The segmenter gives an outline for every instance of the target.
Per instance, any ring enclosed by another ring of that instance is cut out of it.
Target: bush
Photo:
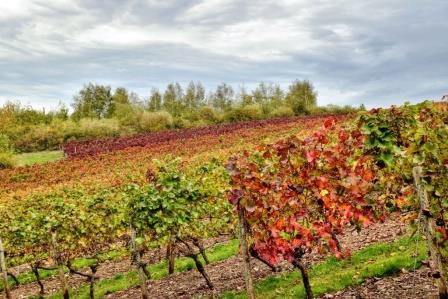
[[[238,121],[251,120],[258,119],[262,118],[262,111],[259,105],[248,105],[241,107],[235,108],[227,112],[224,116],[225,120],[232,121]]]
[[[0,153],[0,169],[2,169],[13,168],[16,164],[16,160],[15,162],[14,156],[12,152],[4,152]]]
[[[140,119],[142,112],[143,114],[143,110],[133,106],[134,105],[127,104],[117,103],[115,107],[115,111],[113,117],[117,119],[122,127],[125,127],[132,128],[138,131],[139,127],[139,117]]]
[[[215,123],[219,122],[219,117],[213,108],[209,106],[205,106],[200,109],[198,115],[199,113],[199,118],[203,120],[208,123]]]
[[[82,119],[79,123],[80,130],[83,136],[91,137],[95,138],[102,137],[112,137],[119,136],[121,132],[119,122],[115,119],[100,119],[102,120],[94,119]]]
[[[0,152],[7,152],[12,151],[12,148],[10,140],[8,136],[4,134],[0,134]]]
[[[78,122],[70,120],[65,121],[61,120],[54,120],[50,125],[45,124],[27,127],[22,127],[21,134],[15,134],[13,139],[15,148],[18,152],[28,152],[59,149],[60,145],[67,141],[74,140],[81,140],[108,137],[114,137],[131,133],[129,128],[122,128],[117,119],[82,119]],[[136,125],[138,128],[138,121]]]
[[[177,129],[180,128],[190,128],[192,127],[192,123],[189,120],[182,117],[175,117],[173,121],[173,127]]]
[[[193,121],[191,126],[194,127],[204,127],[210,125],[210,123],[206,122],[207,121],[200,119],[202,120],[198,120],[194,122]]]
[[[148,112],[144,111],[141,115],[139,119],[139,127],[141,131],[148,132],[158,131],[169,128],[173,126],[173,119],[170,113],[165,111],[153,112]]]
[[[293,116],[294,114],[294,112],[292,108],[288,106],[280,106],[271,112],[271,116],[276,117],[286,117]]]
[[[16,139],[15,144],[16,149],[20,152],[27,152],[48,150],[51,149],[51,150],[58,149],[59,145],[63,142],[64,138],[63,132],[60,127],[45,125],[36,125],[38,126],[31,127],[29,131],[20,136]]]
[[[302,102],[295,102],[297,103],[293,103],[293,104],[291,107],[294,112],[295,115],[307,115],[311,114],[311,113],[310,109],[306,108],[305,104]]]
[[[93,119],[85,118],[77,122],[67,122],[64,132],[64,141],[70,140],[89,139],[93,138],[110,137],[115,137],[121,135],[121,129],[118,120],[114,119]]]
[[[323,107],[317,107],[313,108],[310,112],[315,115],[334,114],[344,114],[356,112],[358,111],[358,109],[348,105],[342,106],[335,105],[331,104],[328,105]]]

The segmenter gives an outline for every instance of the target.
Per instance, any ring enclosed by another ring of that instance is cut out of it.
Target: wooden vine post
[[[246,223],[244,216],[244,211],[239,202],[237,207],[238,211],[239,229],[239,236],[241,245],[242,253],[244,268],[244,275],[248,299],[255,299],[255,295],[254,291],[253,280],[251,272],[251,267],[249,251],[248,240],[248,235]]]
[[[57,265],[58,270],[58,274],[61,286],[61,291],[63,294],[63,298],[65,299],[69,299],[69,295],[68,286],[65,274],[64,268],[64,264],[58,250],[57,241],[57,235],[54,231],[52,234],[52,242],[53,258],[55,262]]]
[[[2,240],[0,237],[0,265],[2,277],[2,279],[6,296],[7,299],[11,299],[12,297],[9,288],[8,281],[8,277],[6,264],[5,253]]]
[[[443,259],[440,251],[438,247],[436,242],[435,229],[435,223],[430,211],[430,205],[427,192],[423,184],[421,179],[423,174],[422,166],[417,166],[413,168],[413,174],[415,186],[418,192],[419,201],[420,205],[420,213],[424,228],[424,232],[429,250],[431,259],[438,272],[438,278],[439,296],[444,299],[448,298],[447,275],[447,269],[443,263]]]
[[[168,272],[170,275],[174,273],[175,269],[175,243],[173,239],[172,234],[170,234],[169,241],[167,245],[167,250],[166,257],[168,261]]]
[[[133,265],[137,268],[139,275],[141,290],[143,299],[148,299],[150,298],[149,293],[147,286],[147,281],[146,277],[147,277],[145,272],[144,265],[142,265],[140,258],[140,253],[138,250],[136,240],[136,233],[135,228],[131,225],[130,224],[131,240],[131,252],[132,256],[131,260]]]

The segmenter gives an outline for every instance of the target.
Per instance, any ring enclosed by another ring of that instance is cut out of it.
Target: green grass
[[[36,279],[34,273],[30,272],[25,272],[27,273],[20,274],[17,278],[20,284],[20,285],[34,282]],[[83,259],[78,259],[73,262],[73,266],[75,269],[79,269],[87,267],[95,262],[92,260],[82,258]],[[57,270],[48,270],[42,269],[38,271],[42,280],[49,277],[53,276],[57,274]],[[14,281],[9,277],[8,279],[11,286],[15,285]],[[67,274],[70,271],[67,269],[64,270]],[[3,285],[2,287],[1,285],[0,290],[3,290]]]
[[[424,242],[420,242],[417,249],[418,253],[416,258],[412,256],[416,249],[415,242],[407,237],[405,237],[391,244],[383,243],[372,245],[353,254],[351,258],[343,260],[338,260],[333,257],[329,258],[323,262],[312,267],[309,272],[312,288],[315,296],[344,289],[350,286],[358,285],[364,282],[366,278],[388,276],[398,272],[402,269],[413,269],[417,260],[416,268],[421,266],[421,261],[427,258],[426,249]],[[298,271],[271,276],[256,283],[255,288],[256,296],[263,299],[278,298],[305,298],[305,292],[300,275]],[[225,292],[220,297],[226,299],[235,298],[247,298],[245,293]]]
[[[47,162],[63,159],[63,152],[61,151],[41,151],[43,152],[25,153],[15,155],[15,158],[18,166],[23,166],[37,164],[41,164]]]
[[[108,294],[127,289],[138,285],[139,283],[138,275],[137,271],[130,271],[130,272],[118,274],[111,278],[101,280],[95,284],[95,297],[100,298]],[[221,261],[229,258],[237,254],[239,246],[238,240],[232,240],[232,241],[222,244],[217,245],[207,250],[207,255],[211,263]],[[148,268],[152,276],[152,279],[160,279],[168,276],[168,269],[167,261],[163,261],[153,265],[149,265]],[[176,259],[175,272],[181,272],[190,270],[195,268],[194,261],[190,258],[183,257]],[[79,288],[70,290],[71,298],[89,298],[89,288],[86,284]],[[51,298],[62,298],[61,294],[59,293],[48,297]],[[202,263],[205,262],[201,259]]]
[[[100,255],[100,259],[103,261],[113,261],[120,260],[127,253],[124,251],[111,250]],[[73,260],[72,264],[73,268],[78,270],[89,266],[95,263],[95,260],[91,259],[83,258],[80,258]],[[29,271],[21,274],[17,276],[20,285],[31,283],[36,281],[36,278],[33,272]],[[57,270],[51,270],[39,269],[39,273],[41,280],[43,280],[49,277],[55,276],[57,274]],[[14,281],[11,277],[8,277],[8,282],[11,287],[16,285]],[[67,273],[70,271],[67,267],[63,270]],[[4,288],[3,285],[0,285],[0,291],[3,291]]]

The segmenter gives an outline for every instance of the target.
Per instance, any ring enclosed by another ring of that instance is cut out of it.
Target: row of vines
[[[445,105],[426,102],[419,105],[387,109],[377,109],[360,115],[357,120],[338,127],[333,119],[326,120],[321,130],[306,138],[293,137],[260,147],[255,152],[244,152],[229,159],[227,167],[231,173],[232,189],[229,193],[229,200],[238,212],[242,233],[243,253],[248,257],[251,249],[273,266],[284,259],[300,270],[308,299],[313,297],[306,269],[302,262],[303,255],[310,251],[331,252],[338,257],[350,255],[340,247],[337,237],[346,226],[354,226],[360,229],[375,221],[384,221],[385,217],[406,212],[406,217],[415,226],[422,226],[427,240],[433,267],[433,277],[438,278],[440,298],[447,298],[448,234],[448,183],[448,114]],[[250,298],[254,298],[250,267],[250,260],[246,257],[246,284]]]
[[[108,152],[81,158],[66,159],[56,162],[28,167],[18,167],[13,169],[0,171],[0,201],[18,197],[23,198],[35,193],[46,193],[62,187],[80,187],[94,191],[124,185],[129,177],[136,180],[144,181],[144,173],[154,158],[161,159],[168,153],[190,161],[197,158],[201,160],[217,157],[225,160],[231,152],[243,147],[250,148],[268,138],[278,139],[285,134],[301,131],[305,132],[313,129],[320,124],[323,118],[307,118],[279,120],[262,126],[255,122],[248,124],[243,128],[238,128],[223,134],[209,129],[209,135],[204,135],[193,138],[185,138],[179,131],[177,135],[178,139],[150,144],[144,147],[128,147],[122,150]],[[340,120],[348,116],[338,116]]]
[[[299,117],[279,118],[264,120],[242,121],[228,124],[214,125],[198,128],[191,128],[176,130],[172,130],[161,132],[149,133],[126,137],[121,137],[82,141],[74,141],[66,143],[63,147],[64,153],[67,157],[79,157],[95,155],[106,152],[121,150],[132,147],[141,147],[152,146],[161,143],[172,141],[177,141],[206,136],[220,135],[250,128],[261,128],[272,125],[280,125],[302,121],[309,121],[322,118],[322,116],[303,116]]]
[[[351,254],[339,246],[338,237],[348,225],[361,229],[373,222],[383,221],[388,217],[405,213],[412,225],[424,227],[441,296],[447,296],[446,288],[448,248],[448,187],[446,183],[448,176],[448,115],[446,106],[427,102],[418,105],[387,109],[379,109],[360,114],[357,119],[343,122],[331,117],[325,120],[321,129],[307,136],[294,136],[231,156],[224,167],[219,159],[204,160],[193,167],[187,162],[171,157],[155,161],[145,174],[145,184],[140,180],[93,193],[61,188],[51,193],[16,199],[0,204],[0,234],[5,260],[2,266],[4,277],[8,275],[7,266],[19,261],[30,263],[33,269],[52,267],[60,269],[61,288],[65,298],[70,297],[63,267],[68,267],[72,273],[86,276],[91,286],[91,298],[94,298],[95,271],[103,253],[114,248],[126,248],[139,274],[143,299],[152,297],[145,281],[151,276],[141,256],[146,251],[156,248],[177,248],[183,255],[193,259],[197,268],[211,289],[213,285],[198,256],[202,254],[207,262],[201,240],[222,234],[239,232],[244,260],[246,284],[249,297],[254,299],[250,257],[256,257],[275,270],[280,261],[285,260],[301,271],[308,298],[313,296],[302,257],[312,251],[322,253],[331,252],[340,259]],[[91,268],[90,274],[77,273],[70,265],[76,257],[88,257],[97,261]]]
[[[91,284],[91,298],[94,298],[95,273],[99,264],[103,262],[104,252],[121,248],[127,250],[133,264],[141,274],[143,294],[145,298],[150,298],[145,281],[150,278],[146,263],[141,260],[141,255],[148,251],[166,247],[175,247],[182,256],[191,257],[211,289],[213,285],[205,271],[197,254],[202,254],[207,259],[201,240],[232,232],[233,220],[230,207],[224,196],[228,179],[225,169],[214,160],[195,168],[186,168],[180,159],[167,157],[164,161],[154,161],[153,166],[146,174],[147,184],[129,184],[120,190],[108,190],[92,196],[73,191],[48,195],[22,202],[14,208],[2,209],[0,227],[1,237],[6,258],[13,264],[18,261],[29,263],[39,283],[39,269],[59,269],[61,288],[64,298],[69,298],[69,293],[64,268],[68,268],[72,274],[84,276]],[[73,260],[80,257],[88,258],[95,261],[90,267],[91,271],[87,274],[78,271],[72,267]],[[41,284],[41,296],[46,292]],[[8,274],[6,266],[2,269]],[[4,289],[8,292],[7,282]]]

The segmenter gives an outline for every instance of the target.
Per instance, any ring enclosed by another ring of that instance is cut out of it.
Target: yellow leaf
[[[323,196],[327,196],[325,195],[329,194],[329,191],[325,189],[324,189],[320,191],[320,195]]]

